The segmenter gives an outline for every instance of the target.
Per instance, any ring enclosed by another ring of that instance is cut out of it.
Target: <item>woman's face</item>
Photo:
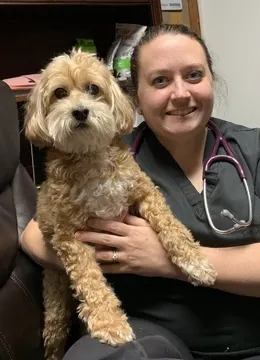
[[[158,136],[170,138],[176,136],[191,134],[204,128],[211,115],[213,106],[213,97],[212,76],[209,69],[204,51],[201,45],[196,41],[184,35],[177,35],[165,34],[158,37],[143,46],[140,50],[139,62],[138,89],[138,110],[144,117],[148,125],[154,132]]]

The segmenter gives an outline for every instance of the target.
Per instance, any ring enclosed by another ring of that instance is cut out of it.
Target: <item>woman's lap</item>
[[[66,354],[63,360],[144,360],[142,359],[151,360],[202,360],[206,358],[213,360],[260,360],[260,355],[247,355],[242,356],[242,354],[235,356],[231,353],[223,353],[216,357],[216,353],[209,356],[195,356],[194,358],[187,347],[179,338],[160,326],[146,320],[134,318],[129,320],[137,338],[135,341],[116,348],[100,343],[97,339],[93,339],[86,335],[77,341],[71,347]]]
[[[186,360],[193,360],[192,355],[182,341],[165,329],[155,324],[145,320],[139,319],[130,319],[129,321],[135,333],[136,337],[135,341],[116,348],[100,343],[98,340],[90,338],[90,336],[84,336],[73,345],[68,351],[63,359],[64,360],[128,360],[154,359],[159,360],[175,359]]]

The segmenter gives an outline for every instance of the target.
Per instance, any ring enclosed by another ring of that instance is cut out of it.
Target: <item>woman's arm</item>
[[[21,247],[25,253],[33,259],[37,263],[44,267],[50,268],[62,271],[63,267],[58,257],[55,252],[48,243],[46,243],[36,221],[31,220],[26,227],[21,236],[20,243]]]
[[[97,259],[102,265],[104,271],[108,273],[133,273],[144,276],[154,276],[169,277],[185,281],[188,280],[177,267],[170,262],[156,235],[151,228],[144,220],[127,215],[125,223],[114,221],[107,221],[97,219],[90,221],[89,225],[93,228],[111,233],[109,234],[94,232],[84,232],[79,236],[79,240],[101,246],[100,250],[97,249]],[[214,287],[221,290],[241,295],[248,296],[260,297],[260,243],[250,245],[228,248],[213,248],[201,247],[201,250],[204,254],[212,263],[218,274],[217,280]],[[45,267],[61,270],[62,272],[63,267],[55,252],[44,240],[41,232],[36,221],[31,220],[28,224],[21,237],[21,247],[34,261]],[[117,248],[119,255],[119,263],[114,264],[112,260],[113,254],[111,247]]]
[[[150,276],[167,277],[187,281],[187,279],[176,266],[172,264],[167,256],[165,249],[161,245],[157,236],[147,222],[142,219],[128,215],[123,223],[112,221],[97,219],[92,219],[87,222],[89,226],[98,231],[102,230],[105,233],[95,232],[84,232],[79,236],[79,240],[96,245],[103,246],[100,250],[96,249],[96,255],[98,260],[102,265],[104,271],[108,273],[132,273],[143,276]],[[260,243],[232,248],[211,248],[201,247],[201,251],[211,262],[217,271],[218,275],[214,288],[228,292],[246,296],[260,297]],[[110,248],[117,248],[119,263],[113,263],[113,252]],[[103,249],[105,245],[108,249]]]
[[[44,267],[58,270],[63,271],[64,269],[62,263],[53,249],[49,243],[45,242],[42,233],[39,228],[38,223],[32,219],[27,225],[21,236],[20,245],[23,251],[35,261],[35,262]],[[126,215],[126,212],[124,212],[115,219],[118,221],[122,221]]]
[[[212,263],[218,274],[217,280],[213,287],[221,290],[241,295],[248,296],[260,297],[260,243],[255,243],[249,245],[226,248],[210,248],[202,247],[201,250],[204,254]]]

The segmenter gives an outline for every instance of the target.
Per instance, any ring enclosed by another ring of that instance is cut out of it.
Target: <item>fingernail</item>
[[[76,240],[81,240],[81,233],[80,232],[76,232],[75,235]]]

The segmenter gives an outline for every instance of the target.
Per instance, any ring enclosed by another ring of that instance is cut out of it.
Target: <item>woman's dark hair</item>
[[[183,35],[188,37],[198,42],[202,47],[204,51],[209,69],[211,73],[214,81],[216,78],[215,74],[213,70],[212,59],[209,53],[209,51],[203,39],[194,32],[187,26],[182,24],[161,24],[163,25],[153,26],[149,27],[134,50],[131,57],[131,72],[132,90],[134,95],[137,95],[138,85],[139,58],[140,50],[143,46],[159,36],[168,34],[177,35]]]

